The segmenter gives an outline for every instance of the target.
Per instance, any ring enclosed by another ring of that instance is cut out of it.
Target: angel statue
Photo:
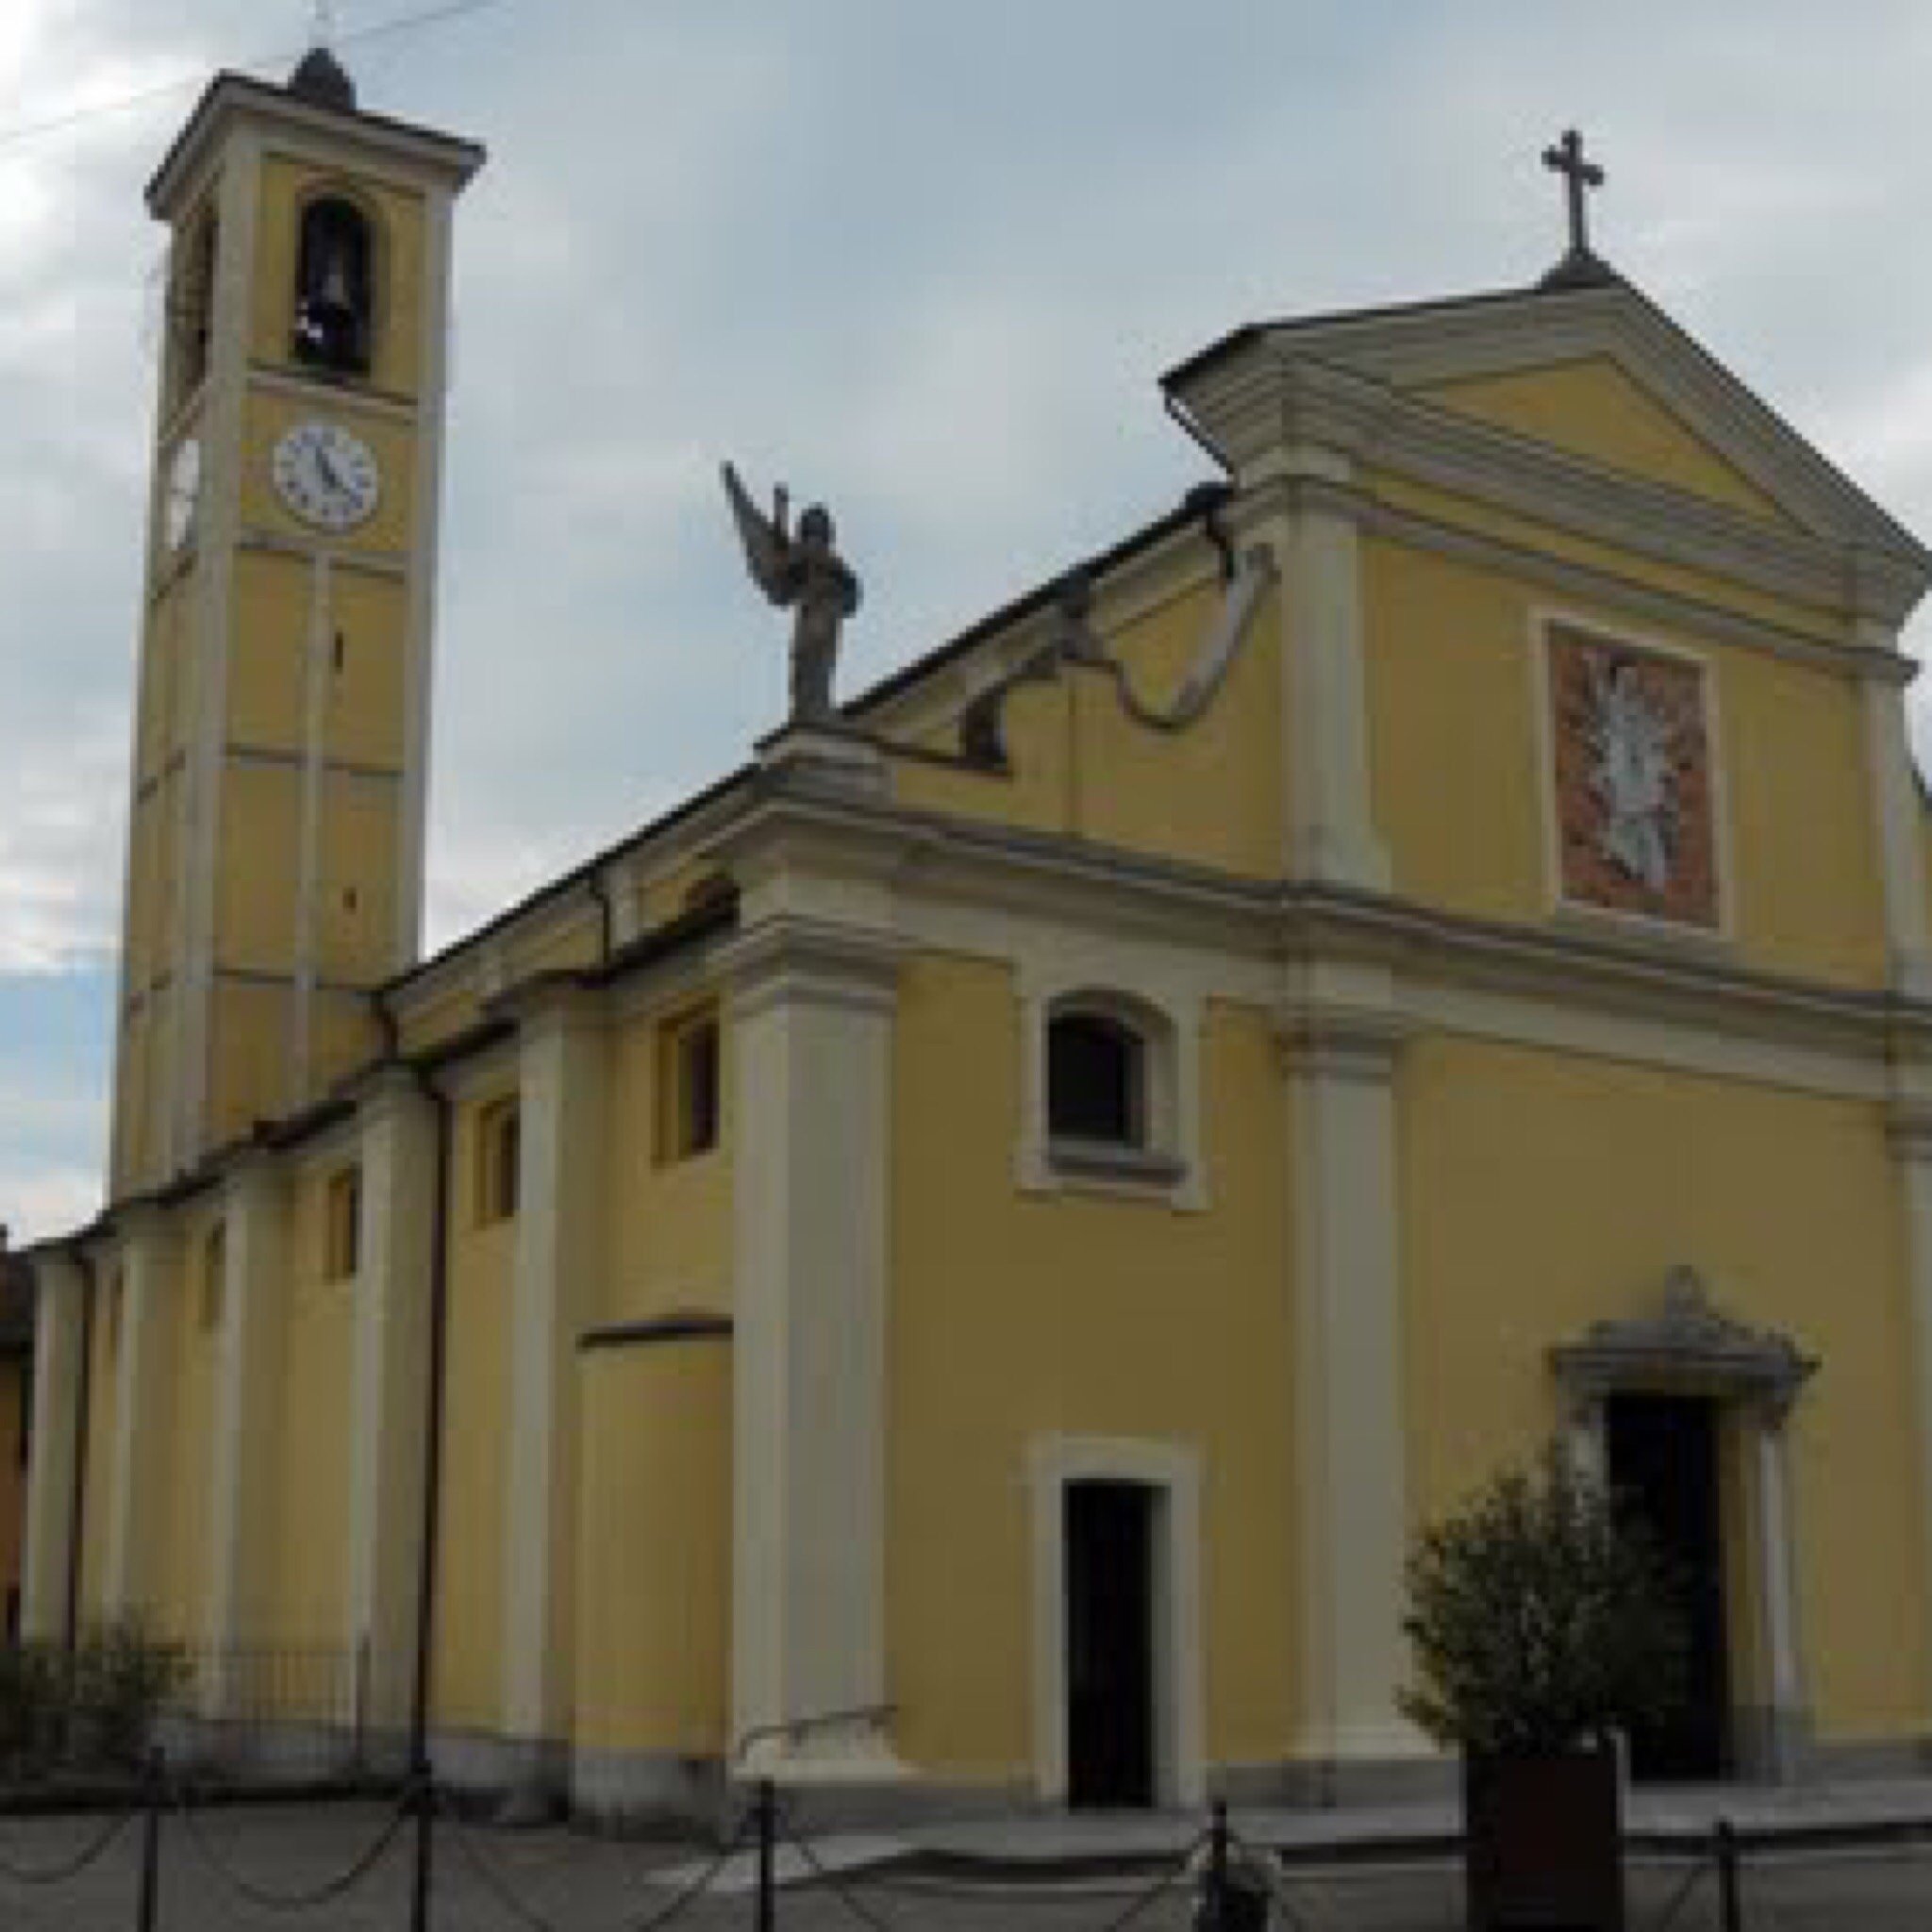
[[[722,465],[723,479],[752,577],[775,607],[795,608],[791,648],[791,722],[823,723],[834,717],[833,679],[841,623],[855,613],[860,603],[860,581],[834,550],[835,531],[831,514],[821,505],[809,506],[800,518],[795,535],[788,527],[789,493],[782,484],[774,489],[773,513],[769,519],[755,505],[730,462]]]

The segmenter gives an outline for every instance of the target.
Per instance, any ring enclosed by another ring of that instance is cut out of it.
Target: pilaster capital
[[[490,1002],[490,1013],[511,1021],[519,1028],[520,1045],[530,1043],[536,1037],[601,1026],[607,1017],[607,996],[603,988],[588,985],[575,973],[545,973],[522,981]]]
[[[1389,1006],[1324,1000],[1299,1000],[1283,1003],[1274,1013],[1275,1037],[1285,1073],[1384,1084],[1392,1080],[1402,1050],[1418,1028],[1409,1016]]]
[[[836,1005],[889,1013],[895,1004],[898,972],[908,946],[897,935],[877,928],[797,916],[779,916],[763,922],[740,935],[724,949],[719,959],[729,990],[733,1018],[743,1021],[779,1003]]]
[[[1894,1158],[1910,1165],[1932,1165],[1932,1098],[1912,1095],[1894,1097],[1888,1107],[1886,1125],[1888,1142]]]
[[[433,1104],[415,1068],[397,1060],[379,1067],[370,1076],[358,1096],[357,1126],[362,1132],[425,1116]]]

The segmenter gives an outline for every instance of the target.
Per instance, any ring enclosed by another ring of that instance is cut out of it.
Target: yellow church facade
[[[1932,849],[1907,740],[1901,626],[1927,582],[1927,553],[1626,283],[1604,269],[1491,296],[1242,328],[1165,376],[1166,400],[1224,479],[843,708],[773,734],[744,767],[431,958],[417,958],[450,210],[481,151],[359,111],[338,72],[311,64],[288,90],[218,80],[149,192],[174,236],[178,313],[157,432],[110,1201],[94,1224],[34,1250],[38,1307],[24,1624],[43,1640],[129,1612],[197,1652],[193,1747],[221,1752],[244,1656],[284,1648],[348,1658],[339,1707],[399,1750],[420,1690],[439,1774],[616,1815],[705,1806],[724,1773],[766,1770],[878,1808],[1341,1797],[1441,1774],[1399,1714],[1403,1556],[1417,1527],[1554,1438],[1651,1507],[1692,1576],[1693,1708],[1638,1753],[1643,1774],[1798,1777],[1916,1765],[1932,1737]]]

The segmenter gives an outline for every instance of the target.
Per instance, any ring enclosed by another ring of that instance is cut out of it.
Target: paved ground
[[[376,1805],[225,1809],[167,1824],[162,1838],[161,1932],[235,1932],[270,1925],[327,1927],[332,1932],[404,1932],[408,1924],[410,1844],[406,1833],[344,1898],[294,1916],[249,1904],[208,1862],[211,1856],[246,1882],[288,1894],[339,1874],[379,1839],[388,1814]],[[1185,1932],[1189,1896],[1178,1887],[1149,1896],[1147,1873],[1056,1879],[1050,1863],[997,1885],[871,1863],[879,1842],[825,1840],[820,1855],[843,1872],[844,1895],[822,1883],[789,1884],[778,1898],[778,1932],[1108,1932],[1143,1897],[1132,1923],[1152,1932]],[[436,1932],[608,1932],[647,1922],[677,1900],[694,1848],[612,1842],[556,1830],[506,1832],[441,1825],[437,1834]],[[1932,1841],[1751,1853],[1742,1896],[1745,1932],[1921,1932],[1932,1924]],[[1460,1924],[1458,1869],[1443,1857],[1323,1863],[1303,1850],[1289,1872],[1286,1900],[1305,1932],[1453,1932]],[[78,1878],[41,1890],[0,1875],[0,1925],[13,1932],[106,1932],[136,1927],[139,1834],[127,1830]],[[1671,1932],[1721,1932],[1714,1884],[1684,1860],[1644,1857],[1632,1861],[1631,1932],[1650,1932],[1675,1900]],[[99,1819],[0,1820],[0,1862],[17,1868],[69,1860],[101,1832]],[[730,1869],[675,1922],[703,1932],[752,1926],[754,1903],[742,1867]],[[1081,1820],[1082,1843],[1107,1837],[1107,1826]]]

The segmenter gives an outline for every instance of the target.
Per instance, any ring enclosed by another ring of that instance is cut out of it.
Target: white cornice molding
[[[1640,294],[1620,286],[1557,296],[1546,294],[1257,330],[1173,379],[1170,390],[1241,484],[1264,479],[1294,446],[1323,446],[1681,562],[1701,563],[1817,604],[1901,622],[1932,578],[1932,557],[1902,527]],[[1607,358],[1668,408],[1793,520],[1790,530],[1684,491],[1615,472],[1402,392],[1436,383],[1591,358]]]
[[[1757,591],[1897,627],[1924,593],[1932,562],[1874,508],[1860,523],[1790,529],[1689,492],[1615,470],[1388,388],[1371,376],[1285,353],[1263,339],[1189,380],[1188,406],[1245,493],[1285,482],[1305,490],[1323,486],[1308,471],[1307,451],[1328,449],[1359,469],[1371,468],[1589,540],[1736,580]]]

